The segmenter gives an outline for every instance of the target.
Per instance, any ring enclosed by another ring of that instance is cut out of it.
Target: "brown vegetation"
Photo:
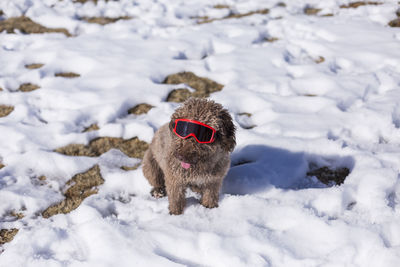
[[[81,77],[79,76],[81,75],[73,72],[58,72],[60,73],[55,73],[55,77],[73,78]]]
[[[358,8],[359,6],[372,5],[380,5],[383,3],[379,2],[369,1],[365,2],[361,1],[355,1],[357,2],[352,2],[347,5],[341,5],[340,8]]]
[[[11,241],[12,241],[15,236],[18,232],[19,230],[14,228],[12,229],[1,229],[0,232],[0,245],[2,245]]]
[[[269,9],[262,9],[260,10],[252,11],[245,13],[234,13],[232,12],[228,15],[222,18],[210,18],[206,16],[204,17],[196,17],[197,20],[198,18],[198,24],[210,23],[214,21],[224,20],[229,19],[236,18],[240,18],[250,16],[256,14],[264,14],[264,15],[269,13]]]
[[[21,84],[18,90],[22,92],[28,92],[33,91],[40,88],[41,87],[34,84],[28,83],[23,83],[25,84]]]
[[[104,183],[104,179],[101,177],[99,165],[95,165],[95,166],[83,173],[78,174],[71,178],[66,184],[69,187],[64,194],[65,199],[59,203],[58,203],[47,208],[47,209],[41,213],[44,218],[48,218],[54,215],[62,213],[65,214],[70,212],[78,207],[82,202],[86,198],[98,192],[98,186]]]
[[[8,33],[15,33],[15,29],[25,34],[32,34],[53,33],[62,33],[69,37],[72,35],[64,28],[48,28],[41,25],[33,21],[28,17],[22,16],[18,17],[12,17],[2,21],[0,21],[0,32],[6,31]]]
[[[163,82],[165,84],[185,84],[196,90],[196,91],[192,93],[187,89],[176,89],[169,94],[167,101],[182,102],[191,96],[196,97],[202,98],[207,97],[214,92],[221,91],[224,86],[220,84],[207,78],[197,76],[191,72],[179,72],[181,73],[174,74],[167,76]]]
[[[1,105],[0,106],[0,117],[4,117],[9,115],[14,109],[14,107],[13,106]]]
[[[108,17],[81,17],[81,20],[83,20],[89,23],[104,25],[108,24],[113,23],[120,20],[128,20],[133,18],[129,16],[123,16],[121,17],[112,18]]]
[[[143,158],[144,152],[148,149],[148,144],[145,142],[140,140],[136,137],[126,140],[121,138],[107,137],[101,137],[91,140],[88,145],[76,144],[71,144],[64,147],[59,148],[55,150],[56,152],[70,156],[80,156],[97,157],[108,151],[113,148],[118,149],[130,157],[137,158]]]
[[[25,65],[25,68],[30,69],[36,69],[40,68],[44,66],[44,64],[38,63],[32,63],[34,64],[29,64]]]
[[[304,8],[304,13],[307,15],[315,15],[321,11],[321,9],[312,7],[310,6],[308,6]]]
[[[100,129],[98,125],[96,124],[91,124],[91,125],[84,129],[82,132],[86,132],[95,131]]]
[[[130,114],[139,115],[148,113],[149,110],[153,108],[153,106],[146,103],[142,103],[133,107],[128,110],[128,114]]]

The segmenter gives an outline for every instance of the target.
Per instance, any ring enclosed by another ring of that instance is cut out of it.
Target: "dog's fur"
[[[230,152],[232,152],[236,144],[235,137],[235,128],[230,115],[221,105],[210,100],[195,98],[190,98],[172,114],[170,122],[162,126],[155,134],[149,148],[145,153],[143,161],[143,173],[153,187],[151,194],[157,198],[168,195],[170,214],[182,214],[185,206],[185,192],[187,187],[190,187],[193,191],[201,194],[201,198],[200,203],[207,208],[213,208],[218,206],[219,191],[223,180],[230,166]],[[180,118],[190,119],[199,121],[213,127],[216,131],[216,138],[214,142],[209,144],[200,144],[192,137],[185,139],[178,138],[172,130],[175,120]],[[190,168],[184,169],[181,164],[182,162],[190,163]]]

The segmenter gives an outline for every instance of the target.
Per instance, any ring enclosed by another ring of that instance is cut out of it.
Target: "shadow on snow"
[[[261,145],[249,145],[237,151],[232,154],[232,166],[223,182],[222,193],[240,195],[258,193],[272,186],[278,188],[293,190],[298,190],[310,188],[327,188],[328,186],[322,183],[315,178],[307,176],[307,172],[313,169],[324,167],[334,169],[346,167],[351,171],[354,166],[354,159],[348,156],[322,155],[309,154],[300,152],[292,152],[287,150]]]

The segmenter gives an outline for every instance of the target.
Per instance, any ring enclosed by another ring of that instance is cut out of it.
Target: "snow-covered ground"
[[[341,266],[400,266],[400,28],[390,28],[387,23],[396,18],[396,11],[400,6],[397,0],[380,0],[380,5],[366,5],[355,8],[339,8],[349,0],[257,0],[136,0],[104,1],[79,3],[69,0],[0,0],[1,19],[24,15],[45,26],[66,28],[74,37],[57,34],[0,34],[0,104],[15,107],[8,116],[0,118],[0,163],[5,165],[0,171],[0,229],[20,229],[13,241],[0,246],[0,266]],[[127,171],[119,168],[124,165],[134,165],[137,161],[114,149],[98,157],[71,157],[53,151],[70,143],[85,144],[99,136],[128,138],[136,137],[149,143],[155,130],[167,121],[178,104],[165,101],[168,93],[177,86],[162,84],[166,75],[187,70],[225,85],[223,90],[212,94],[211,98],[229,108],[237,127],[237,146],[232,155],[232,167],[224,181],[218,209],[206,209],[198,203],[198,196],[188,191],[188,203],[183,215],[169,216],[167,199],[154,199],[149,195],[150,187],[140,169]],[[76,210],[44,219],[40,212],[64,198],[65,184],[74,175],[85,171],[98,163],[105,182],[98,193],[86,198]],[[312,168],[325,166],[332,169],[346,167],[351,171],[341,186],[327,186],[306,174]],[[131,16],[131,20],[121,20],[104,26],[88,23],[78,18],[94,16],[118,17]],[[268,8],[270,12],[197,24],[204,18],[224,18],[231,13],[242,14]],[[149,103],[155,107],[143,115],[127,115],[127,110],[139,103]],[[40,88],[31,92],[18,92],[19,85],[25,83],[37,84]],[[71,79],[54,76],[59,72],[76,72],[81,77]],[[321,9],[316,15],[304,15],[305,6]],[[25,64],[44,63],[40,69],[26,69]],[[91,124],[98,124],[98,131],[81,132]],[[17,219],[12,213],[23,213],[23,218]],[[215,9],[216,4],[227,5]]]

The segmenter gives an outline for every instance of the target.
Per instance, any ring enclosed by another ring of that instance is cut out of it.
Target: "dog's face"
[[[227,153],[232,152],[236,144],[235,137],[235,127],[233,124],[232,119],[228,111],[218,104],[210,100],[195,98],[189,98],[182,106],[177,109],[171,117],[171,120],[169,124],[170,132],[174,141],[174,156],[180,161],[187,166],[194,164],[200,161],[205,162],[213,160],[213,155],[218,151],[223,151]],[[193,136],[183,139],[177,136],[173,131],[176,119],[184,119],[195,120],[210,126],[216,130],[215,139],[212,143],[198,143]]]

